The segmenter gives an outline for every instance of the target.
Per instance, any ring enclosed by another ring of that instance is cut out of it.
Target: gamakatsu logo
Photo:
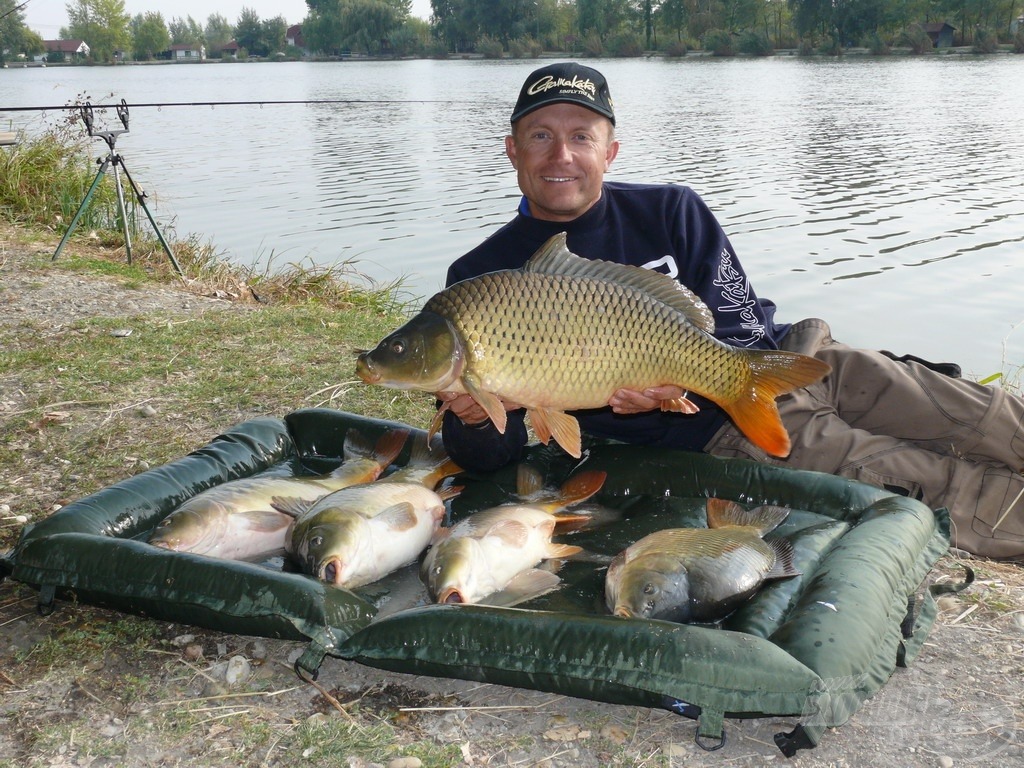
[[[720,287],[723,301],[718,311],[738,313],[741,327],[750,332],[748,338],[735,337],[736,343],[742,346],[750,346],[765,337],[765,329],[755,310],[755,301],[751,298],[749,285],[742,275],[735,267],[728,251],[723,250],[719,272],[714,284]]]
[[[545,76],[529,86],[528,95],[534,95],[545,92],[552,89],[569,89],[578,91],[592,100],[596,98],[596,87],[592,80],[588,79],[580,79],[574,76],[571,80],[563,78],[554,78],[551,76]]]

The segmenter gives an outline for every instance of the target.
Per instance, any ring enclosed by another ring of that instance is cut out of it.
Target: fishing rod
[[[398,100],[376,99],[313,99],[311,100],[267,100],[221,101],[170,102],[125,104],[124,100],[116,104],[97,104],[91,105],[93,109],[119,108],[123,106],[131,109],[142,108],[217,106],[268,106],[291,105],[370,104],[454,104],[459,102],[455,100]],[[36,106],[0,107],[0,112],[49,111],[62,110],[80,110],[80,105],[65,105],[56,106]]]

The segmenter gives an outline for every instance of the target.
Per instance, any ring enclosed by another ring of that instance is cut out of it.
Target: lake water
[[[609,79],[616,104],[622,148],[608,179],[684,183],[695,188],[719,216],[759,294],[775,299],[784,322],[817,315],[831,322],[836,337],[853,344],[960,362],[968,373],[982,376],[1024,365],[1024,303],[1019,299],[1024,266],[1024,56],[820,59],[778,57],[762,60],[604,60],[594,63]],[[426,296],[441,288],[448,263],[511,218],[519,198],[513,173],[502,151],[507,118],[520,84],[537,61],[411,61],[10,69],[0,71],[0,106],[60,106],[85,93],[94,104],[311,100],[342,102],[299,105],[134,107],[129,132],[117,144],[134,179],[150,192],[158,218],[179,236],[195,232],[236,262],[251,264],[335,264],[354,259],[357,270],[380,282],[402,277],[413,296]],[[41,112],[0,113],[0,130],[42,125]],[[111,112],[97,117],[113,128],[121,127]]]

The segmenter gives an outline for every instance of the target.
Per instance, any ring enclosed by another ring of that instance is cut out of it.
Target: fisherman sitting
[[[490,271],[519,268],[549,238],[564,230],[570,251],[585,257],[645,267],[672,275],[706,303],[714,316],[716,338],[738,347],[791,350],[816,357],[832,366],[828,377],[780,398],[777,405],[793,446],[787,458],[772,457],[750,442],[714,403],[690,394],[700,410],[693,415],[661,411],[661,404],[685,395],[677,385],[617,391],[603,409],[574,412],[584,432],[596,437],[763,461],[790,468],[820,471],[848,477],[921,500],[932,508],[948,507],[953,523],[952,544],[961,550],[998,559],[1024,559],[1024,400],[1004,391],[940,372],[915,359],[896,360],[884,353],[852,348],[834,340],[824,320],[806,319],[791,325],[775,321],[775,304],[756,295],[724,231],[702,199],[688,186],[605,182],[604,175],[618,155],[613,105],[607,82],[597,70],[574,63],[556,63],[537,70],[526,79],[513,110],[505,148],[523,194],[516,217],[449,267],[448,285]],[[519,459],[527,440],[524,412],[516,403],[506,403],[508,426],[501,434],[478,403],[468,394],[441,391],[437,397],[447,406],[442,431],[447,451],[462,468],[487,472]]]

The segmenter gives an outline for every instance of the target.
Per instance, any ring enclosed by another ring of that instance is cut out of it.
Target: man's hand
[[[618,414],[635,414],[658,409],[675,410],[691,413],[697,410],[696,406],[685,399],[686,391],[676,385],[663,385],[655,387],[651,387],[641,391],[626,389],[618,389],[607,402],[614,412]],[[666,408],[666,404],[674,401],[678,401],[687,404],[681,408],[673,407]]]
[[[470,394],[450,392],[439,392],[434,394],[438,400],[447,405],[448,409],[452,412],[465,424],[469,426],[481,424],[488,419],[488,415]],[[523,407],[518,404],[505,401],[501,402],[506,411],[514,410]]]

